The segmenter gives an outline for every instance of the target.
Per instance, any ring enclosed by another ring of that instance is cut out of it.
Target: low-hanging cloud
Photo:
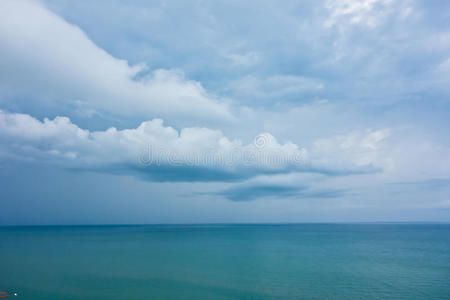
[[[0,138],[2,142],[2,155],[24,159],[46,161],[72,169],[90,170],[124,174],[131,173],[148,180],[161,181],[171,180],[176,181],[229,181],[252,177],[258,174],[284,173],[305,168],[307,151],[290,142],[280,144],[274,137],[267,133],[256,136],[254,143],[245,145],[239,140],[230,140],[219,131],[206,128],[185,128],[179,131],[164,125],[160,118],[144,122],[137,128],[120,130],[110,128],[104,131],[91,131],[80,128],[65,117],[57,117],[52,120],[46,119],[42,122],[26,114],[8,113],[0,111]]]
[[[300,199],[307,198],[305,199],[318,198],[337,198],[345,195],[347,191],[336,189],[315,189],[308,186],[296,185],[294,186],[282,185],[259,184],[261,185],[241,185],[222,190],[211,194],[223,196],[229,200],[238,202],[245,201],[251,201],[266,198],[291,198]]]
[[[0,138],[2,142],[2,156],[49,162],[71,169],[88,170],[122,174],[133,174],[150,181],[232,181],[241,180],[264,174],[279,174],[297,172],[318,173],[328,175],[342,175],[372,173],[380,170],[369,162],[364,160],[364,164],[350,161],[335,166],[330,163],[309,161],[308,151],[291,142],[281,144],[269,133],[258,134],[251,143],[245,144],[241,141],[229,139],[220,131],[202,127],[183,128],[179,131],[163,124],[161,118],[143,122],[137,128],[120,130],[112,127],[104,131],[90,131],[79,127],[66,117],[57,117],[52,120],[46,118],[42,122],[29,115],[0,111]]]

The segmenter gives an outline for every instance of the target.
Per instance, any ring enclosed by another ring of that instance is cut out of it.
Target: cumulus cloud
[[[49,11],[40,2],[24,0],[22,1],[6,0],[0,2],[0,78],[0,89],[5,93],[24,96],[29,101],[46,99],[60,103],[80,103],[89,108],[98,109],[124,115],[137,115],[143,117],[182,117],[190,119],[200,118],[206,120],[230,120],[232,117],[227,104],[206,92],[200,83],[185,78],[182,71],[158,69],[149,72],[143,64],[132,66],[125,60],[115,58],[92,42],[80,28],[67,22],[57,15]]]
[[[332,153],[344,144],[346,150],[356,151],[354,145],[345,145],[348,141],[335,145],[336,149],[328,148],[319,153],[315,148],[311,153],[291,142],[280,144],[275,137],[268,133],[259,134],[251,143],[245,144],[241,141],[229,139],[220,131],[202,127],[183,128],[179,131],[163,124],[161,119],[142,122],[140,126],[134,129],[119,130],[113,127],[103,131],[91,131],[79,128],[66,117],[57,117],[52,120],[46,118],[42,122],[28,115],[0,111],[0,137],[2,141],[2,155],[25,159],[49,161],[69,168],[138,174],[145,179],[159,181],[173,180],[178,181],[228,181],[241,180],[263,174],[272,174],[298,172],[317,173],[332,175],[342,175],[372,173],[380,170],[373,164],[378,162],[370,156],[354,160],[344,160],[345,156],[339,157],[342,153]],[[355,143],[364,149],[372,149],[379,138],[375,132]],[[333,155],[330,160],[320,161],[318,155],[328,156]],[[310,161],[307,155],[312,155],[316,161]],[[340,163],[333,164],[333,159]]]
[[[230,140],[219,131],[206,128],[185,128],[179,131],[164,125],[160,118],[144,122],[137,128],[121,130],[110,128],[104,131],[91,131],[80,128],[65,117],[57,117],[52,120],[46,119],[42,122],[26,114],[8,113],[0,111],[0,134],[3,156],[11,156],[27,159],[48,161],[69,168],[95,170],[110,172],[134,173],[146,179],[158,181],[172,180],[177,181],[226,181],[246,178],[265,173],[283,173],[305,168],[306,151],[291,142],[280,144],[274,137],[267,133],[256,136],[254,143],[244,144],[238,140]]]
[[[312,153],[315,155],[312,159],[316,160],[317,165],[321,165],[328,166],[333,165],[337,170],[341,166],[346,166],[350,165],[364,167],[362,166],[377,168],[389,168],[390,157],[387,153],[386,141],[390,135],[390,129],[383,129],[377,130],[368,129],[364,130],[358,130],[348,133],[327,138],[322,138],[314,141]]]

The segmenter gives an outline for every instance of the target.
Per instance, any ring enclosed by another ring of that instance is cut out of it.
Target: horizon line
[[[127,223],[109,224],[105,223],[103,224],[21,224],[7,225],[9,224],[1,225],[0,223],[0,228],[5,227],[128,227],[151,226],[210,226],[225,225],[232,226],[247,225],[260,226],[271,225],[275,226],[292,225],[377,225],[375,224],[384,225],[425,225],[429,224],[444,225],[450,225],[450,221],[344,221],[342,222],[253,222],[226,222],[192,223]]]

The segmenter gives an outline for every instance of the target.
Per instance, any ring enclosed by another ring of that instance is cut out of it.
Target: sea
[[[450,224],[364,223],[360,224],[225,224],[191,225],[87,226],[70,226],[0,227],[0,291],[10,294],[10,299],[91,299],[95,300],[130,299],[450,299]]]

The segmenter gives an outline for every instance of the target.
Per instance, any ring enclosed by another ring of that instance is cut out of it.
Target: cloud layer
[[[245,145],[239,140],[230,140],[219,131],[206,128],[184,128],[180,132],[171,127],[165,127],[161,118],[144,122],[135,129],[118,130],[114,127],[103,131],[91,131],[80,128],[65,117],[58,117],[53,120],[46,119],[42,122],[26,114],[8,113],[0,111],[0,134],[3,156],[12,156],[24,159],[43,160],[73,169],[96,170],[108,172],[137,173],[144,178],[157,181],[199,181],[236,180],[266,173],[283,173],[303,170],[307,168],[306,151],[291,142],[280,144],[269,133],[258,135],[252,143]]]
[[[450,33],[444,25],[449,23],[449,3],[428,1],[354,0],[286,1],[261,0],[257,3],[235,0],[202,2],[192,1],[126,1],[114,0],[89,2],[74,0],[0,0],[0,175],[11,193],[0,196],[22,204],[18,191],[33,185],[35,174],[50,174],[45,188],[38,187],[50,204],[68,196],[54,187],[59,175],[71,177],[65,188],[73,190],[71,199],[141,199],[145,213],[158,197],[163,216],[190,211],[192,217],[222,214],[225,221],[242,212],[242,217],[281,216],[291,215],[294,222],[300,213],[306,218],[329,211],[332,219],[339,210],[342,217],[389,215],[391,209],[399,209],[391,215],[397,217],[416,209],[411,215],[421,216],[426,208],[438,219],[449,218],[441,210],[448,207],[450,156],[449,123]],[[100,177],[106,187],[112,181],[120,183],[114,193],[91,195]],[[15,168],[18,164],[29,172],[28,178]]]
[[[13,1],[8,0],[0,2],[0,44],[2,45],[0,54],[0,88],[4,95],[11,94],[27,98],[27,101],[56,102],[59,106],[69,104],[121,115],[133,115],[143,117],[179,117],[189,119],[198,119],[230,121],[232,117],[227,104],[223,101],[207,93],[200,83],[184,78],[183,71],[161,69],[148,71],[143,64],[130,66],[126,60],[115,58],[92,42],[80,28],[67,22],[47,9],[37,1]]]

